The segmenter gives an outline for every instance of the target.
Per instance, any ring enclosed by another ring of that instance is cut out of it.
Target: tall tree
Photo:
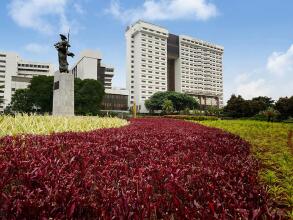
[[[248,103],[239,95],[237,96],[233,94],[228,101],[226,106],[225,106],[223,110],[225,115],[236,118],[238,117],[242,117],[245,115],[244,112],[247,111],[248,107]]]
[[[260,97],[256,97],[251,100],[254,101],[258,101],[263,103],[266,107],[265,109],[266,109],[273,106],[274,104],[274,100],[272,98],[265,96],[258,96]]]
[[[269,105],[260,99],[254,99],[250,100],[246,100],[247,104],[247,108],[243,113],[246,117],[250,117],[255,115],[262,111],[263,111],[270,107],[270,105]]]
[[[10,107],[9,107],[13,112],[22,113],[28,113],[32,112],[33,108],[33,106],[29,96],[29,89],[17,89],[11,99]]]
[[[12,98],[12,101],[10,105],[11,110],[17,112],[32,112],[36,110],[40,113],[51,113],[53,104],[53,76],[35,76],[31,81],[30,86],[26,89],[17,90]],[[84,115],[89,114],[95,115],[98,113],[104,94],[104,89],[102,85],[99,81],[95,80],[87,80],[75,79],[75,113]]]
[[[104,95],[105,94],[103,85],[98,81],[97,80],[87,79],[83,80],[77,79],[75,79],[75,113],[79,115],[97,115],[100,109],[100,106],[103,99]]]
[[[32,78],[31,83],[28,88],[29,89],[28,94],[32,105],[36,108],[37,108],[40,113],[44,113],[48,112],[49,114],[52,110],[53,102],[53,84],[54,80],[53,76],[36,76]]]
[[[289,117],[293,117],[293,96],[289,97],[291,98],[286,97],[280,98],[279,99],[275,104],[275,108],[280,114],[281,119],[287,119]]]
[[[145,103],[146,108],[151,112],[155,110],[163,110],[164,101],[166,100],[170,100],[172,102],[173,106],[176,111],[180,111],[185,109],[188,108],[193,109],[198,107],[198,104],[196,100],[192,97],[186,94],[172,91],[169,91],[165,92],[158,92],[151,96]]]

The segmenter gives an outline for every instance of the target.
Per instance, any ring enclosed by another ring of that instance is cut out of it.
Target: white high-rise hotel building
[[[143,21],[139,21],[126,29],[127,59],[127,88],[129,91],[129,106],[133,106],[134,100],[140,112],[147,112],[144,103],[150,96],[159,91],[175,91],[189,94],[196,98],[201,105],[210,106],[223,106],[223,77],[222,60],[224,48],[220,46],[186,36],[182,35],[177,36],[169,33],[167,29]]]

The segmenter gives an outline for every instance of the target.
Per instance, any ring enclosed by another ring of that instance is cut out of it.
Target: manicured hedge
[[[187,120],[202,121],[208,120],[215,121],[213,120],[218,120],[218,117],[214,116],[202,116],[186,115],[166,115],[163,117],[168,118],[178,119]]]
[[[209,128],[194,123],[168,119],[137,119],[131,121],[130,125],[120,128],[104,129],[83,133],[64,133],[47,136],[31,136],[5,137],[0,140],[0,215],[3,219],[155,219],[252,219],[267,215],[266,202],[266,195],[257,182],[258,163],[250,156],[249,144],[238,137],[213,128]]]

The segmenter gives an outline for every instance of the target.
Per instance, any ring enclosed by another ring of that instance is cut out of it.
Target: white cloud
[[[36,54],[41,54],[47,52],[49,49],[48,45],[43,45],[35,43],[32,43],[28,44],[25,46],[25,50],[31,53]]]
[[[265,80],[261,78],[254,80],[248,78],[244,81],[240,82],[237,84],[235,92],[240,95],[244,98],[246,99],[250,99],[254,97],[261,96],[270,96],[271,92],[271,89],[268,82]]]
[[[280,97],[291,96],[293,95],[293,43],[286,52],[274,52],[268,57],[267,62],[265,66],[259,69],[254,70],[249,73],[240,74],[234,78],[234,80],[228,88],[228,93],[229,95],[233,93],[237,95],[241,95],[247,99],[258,96],[267,96],[271,97],[276,100],[280,98]],[[269,71],[271,74],[266,73]],[[228,95],[226,98],[229,99]]]
[[[152,20],[164,20],[187,19],[206,20],[217,15],[218,13],[216,6],[213,4],[208,2],[208,0],[146,0],[142,6],[136,8],[121,10],[120,4],[118,0],[112,0],[110,7],[107,12],[126,23],[133,22],[140,19]]]
[[[289,74],[293,75],[293,45],[291,45],[291,47],[285,52],[274,52],[268,59],[267,64],[267,68],[271,73],[279,76],[283,76]]]
[[[234,81],[235,81],[236,84],[241,84],[242,82],[246,82],[249,78],[249,74],[245,73],[243,73],[238,75],[237,75]]]
[[[43,32],[41,33],[51,34],[57,31],[66,32],[68,31],[70,25],[65,13],[65,8],[68,0],[12,0],[8,7],[9,7],[9,14],[12,18],[19,26],[27,28],[31,28],[38,31]],[[56,25],[56,23],[57,22],[60,24]]]

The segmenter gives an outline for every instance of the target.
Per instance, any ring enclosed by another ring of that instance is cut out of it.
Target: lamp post
[[[133,107],[132,111],[133,109],[132,113],[133,111],[133,118],[136,118],[136,110],[137,112],[136,106],[136,102],[134,100]]]

